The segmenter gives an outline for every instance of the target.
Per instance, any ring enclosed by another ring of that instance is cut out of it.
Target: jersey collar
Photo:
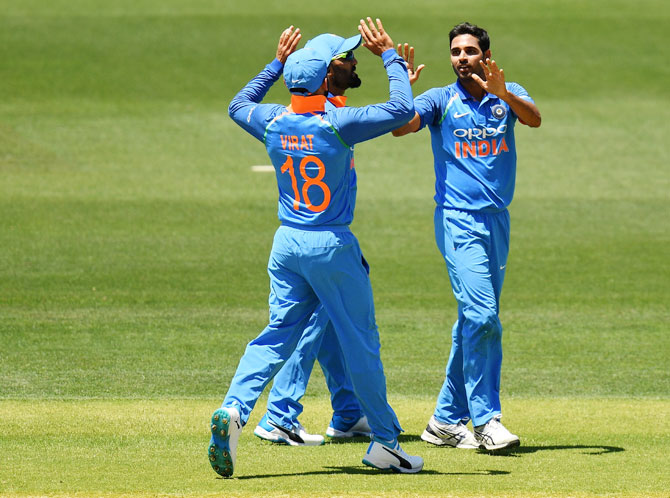
[[[465,88],[461,83],[460,80],[457,79],[455,84],[455,88],[461,99],[462,100],[476,100]]]
[[[455,85],[455,88],[461,99],[462,100],[468,100],[477,101],[465,88],[457,78]],[[482,103],[489,99],[498,98],[491,93],[485,92],[481,102]]]
[[[331,103],[336,107],[345,107],[346,103],[347,97],[342,95],[340,96],[336,96],[329,93],[327,100]]]
[[[313,95],[307,96],[291,95],[291,103],[288,109],[289,111],[297,114],[320,113],[324,113],[325,111],[326,96],[322,95]]]

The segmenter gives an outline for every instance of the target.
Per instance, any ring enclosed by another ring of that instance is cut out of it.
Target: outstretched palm
[[[472,77],[483,89],[489,93],[493,94],[500,98],[504,97],[507,93],[505,82],[504,72],[493,59],[486,59],[486,61],[480,61],[486,80],[482,80],[477,74],[473,74]]]
[[[397,52],[405,61],[407,65],[408,75],[411,86],[418,80],[420,73],[426,65],[423,64],[419,65],[415,71],[414,64],[414,48],[407,43],[403,44],[398,44],[397,48]]]

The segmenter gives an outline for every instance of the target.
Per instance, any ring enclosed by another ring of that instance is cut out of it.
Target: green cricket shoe
[[[240,414],[236,408],[228,407],[222,407],[214,412],[211,419],[211,429],[212,435],[208,451],[208,455],[210,463],[215,472],[224,477],[229,477],[233,475],[236,459],[236,453],[238,440],[242,430],[242,425],[240,419]]]

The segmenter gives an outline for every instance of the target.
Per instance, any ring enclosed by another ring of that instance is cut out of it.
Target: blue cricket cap
[[[305,47],[289,55],[286,61],[283,72],[285,83],[290,92],[296,94],[305,95],[310,94],[318,90],[326,77],[328,65],[330,60],[325,52],[312,48]]]
[[[326,33],[317,36],[306,43],[305,48],[314,48],[330,54],[330,58],[329,60],[340,54],[354,50],[359,47],[362,41],[362,36],[358,34],[349,38],[344,38],[334,34]]]

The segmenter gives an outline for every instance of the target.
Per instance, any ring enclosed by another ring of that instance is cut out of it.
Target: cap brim
[[[362,36],[363,35],[359,34],[352,37],[346,39],[341,45],[339,49],[339,53],[344,53],[349,51],[354,50],[360,46],[362,42]]]

